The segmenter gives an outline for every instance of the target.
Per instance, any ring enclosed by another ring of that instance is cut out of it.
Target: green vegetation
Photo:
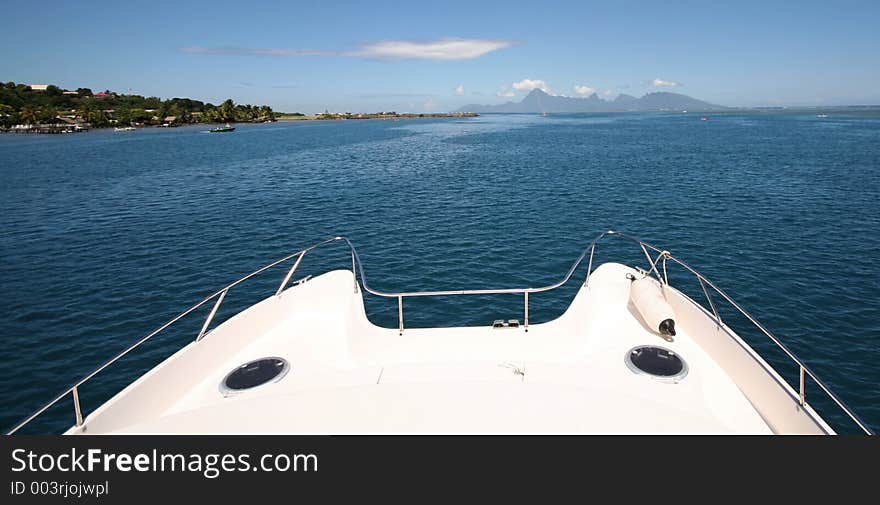
[[[185,98],[175,98],[164,100],[154,97],[118,94],[109,90],[96,93],[87,88],[80,88],[75,91],[65,91],[51,84],[44,90],[33,90],[27,84],[0,83],[0,127],[8,128],[16,124],[50,124],[62,122],[83,122],[95,127],[102,127],[134,124],[141,125],[180,124],[222,122],[259,122],[276,120],[276,115],[269,106],[239,105],[229,99],[218,105]]]

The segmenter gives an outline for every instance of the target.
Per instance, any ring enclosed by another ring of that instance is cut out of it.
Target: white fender
[[[648,277],[631,281],[630,300],[650,329],[663,335],[675,336],[675,317],[673,309],[666,300],[660,284]]]

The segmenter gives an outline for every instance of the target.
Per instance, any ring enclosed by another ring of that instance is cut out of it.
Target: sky
[[[82,87],[166,98],[187,97],[217,103],[229,97],[237,103],[266,104],[281,112],[451,111],[466,104],[494,104],[518,100],[538,87],[555,95],[613,97],[621,93],[638,96],[655,91],[672,91],[726,106],[750,106],[880,104],[880,0],[856,1],[648,1],[604,0],[497,2],[435,0],[430,2],[363,0],[357,2],[309,1],[118,1],[110,2],[65,1],[5,2],[0,10],[5,42],[0,47],[0,81],[55,84],[67,89]]]

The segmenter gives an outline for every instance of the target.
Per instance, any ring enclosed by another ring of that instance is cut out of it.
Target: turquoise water
[[[386,290],[539,286],[557,281],[592,238],[609,228],[622,230],[673,252],[712,279],[773,331],[875,429],[880,428],[880,296],[876,262],[880,243],[880,114],[836,115],[822,119],[807,113],[728,113],[704,121],[692,114],[493,115],[470,119],[277,123],[239,126],[234,134],[207,134],[199,127],[45,136],[0,135],[0,295],[3,301],[0,317],[0,425],[8,427],[113,354],[221,286],[276,258],[327,237],[344,234],[358,247],[372,288]],[[208,307],[90,380],[80,391],[87,412],[194,337]],[[519,295],[407,301],[406,326],[486,324],[497,318],[522,318]],[[219,320],[272,293],[285,271],[274,270],[229,292]],[[762,336],[725,307],[721,314],[794,385],[798,371]],[[573,296],[577,280],[567,287],[531,297],[531,322],[558,317]],[[351,264],[344,248],[333,246],[308,255],[301,268],[304,275]],[[58,432],[73,423],[72,403],[67,398],[33,424],[32,432]],[[613,239],[600,246],[597,260],[645,264],[640,251]],[[806,399],[843,432],[853,428],[810,382]],[[396,301],[367,297],[368,314],[377,325],[396,326]],[[680,271],[670,271],[673,282],[698,300],[699,287]]]

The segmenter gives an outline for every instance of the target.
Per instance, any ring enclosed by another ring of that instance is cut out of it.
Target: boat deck
[[[200,341],[188,345],[90,415],[82,428],[72,428],[69,433],[521,433],[770,433],[774,432],[728,373],[699,342],[701,335],[689,333],[703,327],[680,321],[677,334],[670,342],[646,328],[629,304],[629,267],[609,262],[592,272],[589,288],[582,286],[566,312],[553,321],[516,328],[475,327],[407,329],[402,333],[370,324],[365,315],[360,291],[354,294],[351,270],[329,272],[269,298],[226,321]],[[640,344],[666,347],[687,361],[688,374],[675,383],[632,372],[624,360],[629,351]],[[251,360],[273,356],[285,358],[292,368],[281,380],[225,397],[219,386],[228,372]]]

